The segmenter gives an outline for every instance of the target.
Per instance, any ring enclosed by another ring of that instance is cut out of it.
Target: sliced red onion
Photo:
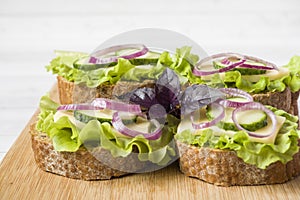
[[[222,53],[218,54],[215,54],[205,58],[201,60],[197,63],[198,67],[199,65],[203,65],[202,64],[215,59],[224,57],[228,58],[229,57],[236,57],[240,59],[246,59],[243,55],[235,53]],[[222,63],[225,64],[227,63]]]
[[[128,112],[141,115],[142,113],[140,106],[141,105],[133,104],[129,104],[109,99],[101,98],[97,98],[90,104],[72,104],[62,105],[57,108],[57,110],[97,110],[108,109],[112,110]]]
[[[98,109],[94,106],[89,104],[65,104],[67,105],[62,105],[57,108],[57,110],[96,110]]]
[[[275,70],[279,70],[277,66],[274,64],[259,58],[251,56],[244,55],[244,57],[248,60],[259,63],[266,65],[266,68],[271,68]]]
[[[247,132],[249,136],[259,138],[265,138],[270,136],[274,134],[276,129],[277,120],[275,115],[272,111],[268,109],[263,105],[257,102],[252,102],[244,105],[235,109],[233,112],[232,117],[232,119],[238,129],[243,131]],[[272,122],[272,131],[263,135],[257,134],[254,132],[249,131],[243,128],[238,122],[237,117],[237,113],[241,111],[245,111],[247,110],[261,110],[265,112],[271,120]]]
[[[163,127],[157,120],[153,119],[150,121],[155,125],[156,129],[153,132],[149,133],[140,132],[140,131],[133,130],[129,128],[123,123],[118,111],[113,114],[112,124],[115,129],[119,132],[127,136],[131,137],[135,137],[139,135],[143,135],[146,139],[152,140],[156,140],[157,139],[161,136]]]
[[[221,110],[220,113],[220,115],[216,117],[216,118],[211,121],[200,123],[194,123],[195,119],[194,118],[194,113],[192,113],[191,117],[192,125],[194,129],[201,129],[210,127],[216,124],[220,121],[225,117],[225,110],[223,106],[217,103],[213,103],[209,105],[212,105],[210,106],[216,107]]]
[[[251,68],[265,70],[278,70],[278,67],[274,64],[258,58],[250,56],[238,54],[236,53],[219,53],[221,54],[216,54],[205,58],[199,61],[196,65],[193,71],[194,74],[198,76],[202,76],[209,75],[216,73],[224,72],[232,69],[236,67]],[[222,57],[226,57],[225,58],[221,60],[221,63],[228,66],[217,70],[209,71],[202,71],[196,68],[200,68],[200,66],[207,62],[215,59],[222,58]],[[229,59],[230,57],[234,57],[240,60],[241,61],[233,62],[229,60]],[[249,63],[245,63],[246,61],[250,61],[254,62],[253,64]],[[254,63],[259,63],[264,65],[258,65]]]
[[[196,65],[193,70],[193,74],[197,76],[202,76],[209,75],[217,73],[225,72],[230,70],[236,67],[241,65],[242,64],[247,60],[244,59],[238,62],[236,62],[226,67],[215,70],[209,71],[202,71],[196,68],[200,65],[198,64]]]
[[[115,62],[117,62],[118,58],[131,59],[144,55],[149,51],[147,47],[145,45],[141,44],[126,44],[124,45],[120,45],[114,46],[104,49],[97,51],[91,54],[91,56],[89,60],[89,63],[100,64],[105,64]],[[104,57],[110,53],[116,52],[117,51],[124,50],[127,49],[141,49],[136,52],[126,55],[116,56]]]
[[[254,69],[267,70],[275,70],[273,69],[277,70],[276,66],[273,64],[269,66],[267,65],[264,64],[266,63],[260,63],[264,65],[259,65],[255,63],[246,63],[246,62],[242,64],[238,67],[243,68],[250,68]],[[222,64],[228,65],[234,62],[231,61],[227,58],[226,58],[221,61]],[[247,59],[246,57],[249,57],[247,56],[243,56]]]
[[[93,106],[102,109],[107,109],[119,111],[128,112],[138,114],[142,113],[140,106],[141,105],[133,104],[129,104],[113,100],[104,98],[96,98],[92,103]]]
[[[247,103],[252,102],[253,102],[253,97],[248,93],[242,90],[235,88],[220,88],[219,90],[225,94],[230,96],[231,97],[239,97],[243,98],[247,100],[246,102],[240,102],[232,101],[227,99],[223,99],[218,102],[225,107],[235,107],[233,108],[239,107]]]

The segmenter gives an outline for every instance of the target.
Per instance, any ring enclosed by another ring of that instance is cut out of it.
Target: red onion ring
[[[276,65],[272,63],[256,57],[244,55],[244,57],[248,60],[255,62],[261,63],[267,66],[265,67],[267,68],[271,68],[275,70],[279,70],[277,66]],[[271,67],[268,67],[269,66]]]
[[[232,101],[227,99],[223,99],[218,102],[225,107],[232,107],[236,108],[241,106],[247,103],[252,102],[253,102],[253,97],[248,93],[242,90],[235,88],[220,88],[219,90],[225,94],[229,95],[231,97],[241,97],[246,99],[248,101],[244,102],[240,102]]]
[[[193,70],[193,74],[197,76],[202,76],[209,75],[217,73],[225,72],[230,70],[236,67],[241,65],[242,64],[247,60],[244,59],[240,61],[232,64],[226,67],[211,71],[202,71],[196,68],[200,65],[198,64],[197,63]]]
[[[159,138],[161,136],[163,127],[157,120],[153,119],[151,120],[154,124],[156,126],[156,130],[150,133],[146,133],[134,130],[131,129],[124,125],[120,116],[118,112],[115,112],[113,115],[112,124],[113,126],[116,130],[124,135],[131,137],[135,137],[138,135],[143,135],[146,139],[151,140],[155,140]]]
[[[97,110],[108,109],[112,110],[128,112],[141,115],[142,113],[140,106],[141,105],[133,104],[129,104],[109,99],[101,98],[97,98],[90,104],[72,104],[62,105],[57,108],[57,110]]]
[[[256,63],[250,64],[252,63],[244,63],[239,66],[241,68],[249,68],[253,69],[268,70],[278,70],[276,66],[273,64],[269,64],[273,66],[269,66],[265,64],[266,62],[265,60],[264,63],[261,63],[265,65],[265,66],[254,64]],[[232,62],[227,58],[226,58],[222,60],[221,63],[227,65],[232,63],[234,62]],[[247,59],[248,56],[243,56]],[[264,61],[262,60],[261,60],[259,61]],[[252,59],[251,61],[253,61]]]
[[[65,104],[67,105],[62,105],[57,108],[57,110],[96,110],[98,109],[94,106],[89,104]]]
[[[228,53],[221,53],[212,55],[208,57],[204,58],[197,63],[198,66],[201,65],[206,62],[219,58],[226,57],[237,57],[241,59],[246,59],[243,55],[235,53],[230,53],[230,52]],[[225,64],[227,63],[222,63]]]
[[[194,129],[201,129],[210,127],[216,124],[220,121],[225,117],[225,111],[223,106],[217,103],[213,103],[209,105],[216,106],[219,108],[217,109],[221,109],[221,112],[219,116],[218,116],[214,119],[212,121],[200,123],[194,123],[195,119],[194,118],[194,113],[192,113],[191,117],[192,125]]]
[[[266,61],[259,58],[254,57],[235,53],[219,53],[221,54],[216,54],[205,58],[201,60],[198,62],[193,70],[193,73],[197,76],[201,76],[210,75],[216,73],[224,72],[232,69],[238,66],[240,67],[247,68],[251,68],[265,70],[278,70],[278,67],[274,64]],[[217,70],[209,71],[202,71],[196,68],[207,62],[218,58],[223,58],[221,57],[226,57],[225,59],[221,60],[221,63],[225,65],[230,65],[228,66]],[[228,58],[231,57],[235,57],[244,62],[240,63],[240,61],[236,62],[231,62]],[[258,65],[254,63],[253,64],[245,63],[247,61],[251,61],[263,64],[264,66]]]
[[[263,105],[257,102],[252,102],[244,105],[235,109],[233,112],[232,117],[232,119],[238,129],[243,131],[247,132],[249,136],[259,138],[265,138],[270,136],[275,133],[277,121],[275,114],[270,110],[268,109]],[[237,113],[241,111],[245,111],[248,110],[261,110],[265,112],[271,120],[272,122],[272,130],[271,132],[264,135],[259,135],[254,132],[249,131],[243,128],[238,122],[237,117]]]
[[[133,104],[129,104],[112,100],[111,99],[99,98],[95,98],[97,99],[93,100],[92,105],[98,108],[103,109],[107,109],[121,111],[133,113],[137,114],[141,114],[142,112],[140,106],[141,105]]]
[[[104,49],[97,51],[91,54],[91,56],[89,60],[89,63],[98,64],[106,64],[110,63],[115,62],[120,58],[128,59],[132,59],[144,55],[149,51],[147,47],[145,45],[141,44],[126,44],[124,45],[120,45],[114,46]],[[104,56],[110,53],[115,52],[121,50],[128,49],[132,49],[130,48],[138,49],[142,49],[132,54],[131,54],[119,56],[113,56],[105,58]]]

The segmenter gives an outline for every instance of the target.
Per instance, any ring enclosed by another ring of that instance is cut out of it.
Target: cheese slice
[[[271,136],[260,138],[249,136],[249,140],[253,142],[258,142],[268,144],[272,144],[274,143],[278,133],[280,129],[285,121],[285,117],[280,116],[276,116],[277,124],[274,132]],[[201,134],[205,129],[202,129],[195,130],[192,125],[192,123],[189,116],[185,116],[182,120],[180,124],[178,125],[177,132],[180,133],[185,130],[190,130],[196,134]],[[219,136],[220,136],[224,134],[229,135],[227,136],[232,137],[237,133],[236,131],[226,130],[220,128],[216,126],[211,126],[213,127],[205,128],[213,130],[214,135]],[[272,123],[270,119],[268,117],[268,125],[254,132],[257,134],[260,135],[265,135],[271,132],[272,130]]]
[[[280,67],[279,70],[266,70],[266,72],[265,74],[255,75],[243,75],[242,78],[251,82],[258,82],[262,76],[267,77],[269,77],[269,80],[276,80],[288,75],[290,73],[288,69],[283,67]],[[215,74],[211,74],[213,75],[201,76],[201,79],[205,81],[210,81]],[[226,71],[218,74],[221,80],[224,80]]]
[[[68,117],[68,118],[77,128],[82,129],[86,124],[77,120],[73,115],[73,112],[63,111],[58,111],[54,114],[53,119],[54,117],[54,122],[57,122],[60,118],[65,116]]]

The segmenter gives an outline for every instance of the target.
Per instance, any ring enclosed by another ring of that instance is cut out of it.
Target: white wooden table
[[[215,0],[211,1],[187,0],[153,0],[149,1],[131,0],[125,1],[109,0],[66,1],[56,0],[47,1],[29,0],[25,1],[17,0],[1,0],[0,5],[0,106],[0,161],[1,161],[37,107],[40,98],[55,83],[55,77],[45,71],[45,67],[54,56],[54,49],[90,52],[102,42],[112,36],[132,29],[149,27],[170,29],[184,34],[199,43],[209,54],[227,51],[245,53],[263,58],[281,65],[287,63],[290,57],[296,54],[300,55],[300,0],[267,0],[263,1],[257,0],[248,1],[244,0],[236,1]]]

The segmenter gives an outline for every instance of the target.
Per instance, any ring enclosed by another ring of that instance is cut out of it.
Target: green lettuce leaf
[[[171,115],[167,115],[167,124],[163,129],[163,134],[158,140],[147,140],[141,135],[131,138],[123,135],[118,132],[107,122],[101,123],[96,120],[91,120],[81,129],[77,128],[75,124],[74,125],[66,115],[54,122],[53,117],[59,105],[50,99],[50,97],[46,95],[41,98],[40,109],[41,111],[38,117],[38,121],[36,127],[38,131],[46,133],[52,140],[54,148],[57,151],[75,152],[84,145],[93,145],[93,147],[100,146],[110,151],[114,157],[126,157],[131,153],[134,147],[139,148],[139,154],[138,156],[141,161],[150,161],[159,165],[165,165],[176,156],[175,149],[175,145],[173,141],[173,137],[176,131],[179,120]]]
[[[176,53],[172,56],[167,52],[163,52],[159,59],[158,64],[159,65],[163,65],[168,67],[175,71],[179,76],[181,80],[181,83],[185,83],[188,81],[191,83],[201,83],[203,82],[200,77],[195,76],[192,72],[193,67],[199,59],[198,55],[191,54],[191,47],[187,46],[184,46],[184,47],[176,49]]]
[[[74,62],[75,62],[79,59],[87,56],[89,54],[77,52],[59,51],[55,51],[56,57],[50,63],[50,65],[46,66],[47,71],[51,71],[54,74],[56,74],[63,77],[67,80],[70,81],[74,81],[74,75],[78,70],[74,68],[73,67]]]
[[[222,85],[222,84],[226,87],[231,87],[238,88],[250,93],[276,92],[282,92],[288,87],[292,92],[296,92],[300,90],[300,56],[294,56],[286,66],[282,66],[289,69],[290,73],[288,76],[283,76],[282,78],[275,80],[270,80],[262,74],[260,80],[257,82],[251,82],[243,79],[243,77],[240,72],[236,71],[229,71],[225,72],[225,75],[223,80],[218,76],[211,76],[213,77],[210,82],[207,83],[210,85]]]
[[[188,144],[193,145],[200,147],[207,147],[219,149],[226,149],[236,151],[238,157],[240,157],[246,163],[250,164],[255,165],[259,168],[264,169],[268,167],[272,163],[279,161],[283,163],[287,163],[288,161],[292,160],[294,154],[299,151],[298,140],[300,137],[300,132],[297,128],[297,117],[289,114],[282,110],[278,110],[275,108],[269,106],[270,109],[276,113],[274,114],[281,116],[286,117],[286,120],[280,130],[275,140],[274,144],[266,144],[257,142],[253,142],[249,140],[248,134],[243,131],[238,131],[232,138],[224,134],[220,136],[213,135],[213,129],[205,129],[199,134],[193,134],[190,130],[186,130],[182,132],[175,135],[175,139]]]
[[[290,78],[287,82],[288,85],[292,92],[296,92],[300,90],[300,56],[293,56],[290,60],[288,64],[284,66],[284,67],[288,68],[291,73]]]
[[[247,92],[252,93],[259,93],[267,91],[274,92],[281,92],[285,90],[286,86],[285,82],[290,77],[282,77],[281,79],[275,80],[269,80],[269,78],[262,75],[259,81],[257,82],[251,82],[247,80],[244,79],[239,71],[227,71],[229,72],[225,72],[224,85],[227,87],[231,87],[238,88]]]
[[[36,129],[41,132],[47,133],[48,129],[49,131],[52,125],[53,121],[53,117],[56,111],[56,110],[59,106],[60,105],[50,99],[49,94],[48,94],[44,96],[40,99],[39,109],[40,107],[40,113],[38,117],[38,121],[36,125]]]
[[[86,83],[87,87],[93,88],[98,86],[105,82],[110,82],[108,83],[114,84],[119,80],[120,80],[123,75],[129,70],[135,67],[135,66],[131,64],[129,60],[119,58],[117,64],[111,67],[104,68],[100,68],[95,70],[85,71],[81,70],[77,70],[75,74],[74,75],[74,82],[77,84],[82,83]]]
[[[48,134],[52,140],[54,148],[57,151],[62,151],[75,152],[78,150],[82,143],[79,139],[78,134],[79,136],[79,131],[75,125],[69,120],[67,116],[65,116],[60,118],[57,122],[53,123],[52,124],[51,128],[46,132],[50,133]]]
[[[193,75],[192,70],[193,65],[199,60],[198,56],[191,54],[191,47],[183,47],[177,49],[175,54],[171,55],[167,52],[163,52],[160,56],[157,65],[153,65],[152,69],[145,69],[137,68],[128,60],[120,58],[116,65],[104,68],[100,68],[95,70],[86,71],[73,68],[74,63],[80,59],[89,55],[84,53],[61,51],[56,51],[56,57],[50,63],[50,65],[46,66],[47,71],[51,71],[52,73],[63,77],[69,81],[75,82],[77,84],[81,83],[85,83],[88,87],[93,88],[98,86],[105,82],[113,84],[120,80],[131,81],[141,81],[146,79],[150,79],[155,80],[162,74],[166,67],[173,69],[180,77],[181,83],[185,83],[189,80],[190,82],[195,83],[202,81],[200,78]]]

